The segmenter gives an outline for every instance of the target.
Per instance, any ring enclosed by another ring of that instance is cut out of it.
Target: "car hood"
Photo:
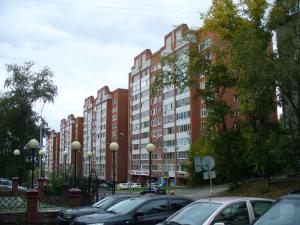
[[[80,224],[84,223],[88,224],[97,223],[104,223],[109,221],[109,222],[118,220],[122,220],[124,215],[111,213],[105,213],[101,214],[93,214],[79,217],[73,221],[75,225],[77,223],[75,222],[80,222]]]

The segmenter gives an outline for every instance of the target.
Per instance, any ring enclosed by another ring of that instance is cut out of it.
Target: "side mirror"
[[[144,212],[137,211],[137,213],[136,211],[134,215],[135,217],[136,218],[142,216],[144,216]]]
[[[220,222],[213,224],[215,225],[224,225],[226,224],[221,222],[219,223]]]

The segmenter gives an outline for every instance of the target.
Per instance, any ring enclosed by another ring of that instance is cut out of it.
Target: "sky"
[[[39,70],[46,66],[54,72],[54,82],[58,87],[58,95],[54,104],[46,103],[42,112],[42,116],[48,123],[50,128],[59,131],[60,121],[71,113],[76,116],[83,116],[83,106],[85,98],[91,95],[96,96],[97,90],[106,85],[112,90],[119,88],[128,88],[128,76],[135,56],[146,49],[151,49],[153,53],[163,46],[164,36],[180,24],[185,23],[191,28],[201,27],[200,12],[206,12],[211,4],[211,0],[0,0],[0,92],[4,91],[3,86],[4,80],[8,75],[4,65],[13,63],[22,64],[26,61],[33,61],[35,65],[34,69]],[[35,106],[35,110],[40,116],[42,104],[38,102]]]

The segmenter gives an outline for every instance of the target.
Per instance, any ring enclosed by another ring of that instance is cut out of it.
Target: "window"
[[[153,108],[152,110],[151,108],[151,115],[156,115],[157,113],[157,108]]]
[[[118,120],[117,119],[117,114],[113,114],[115,115],[112,115],[112,121]]]
[[[168,203],[167,199],[163,199],[159,200],[153,200],[145,204],[139,209],[138,210],[139,212],[143,212],[145,215],[154,214],[165,212],[169,211],[168,210]]]
[[[201,109],[201,112],[200,117],[202,118],[207,117],[208,113],[207,109],[203,108],[205,109]]]
[[[238,97],[239,96],[235,95],[233,97],[233,102],[238,102]]]
[[[177,152],[177,158],[180,159],[187,159],[188,157],[188,152],[184,151],[185,152]]]
[[[160,118],[158,119],[153,119],[151,122],[151,126],[156,126],[161,125],[161,119]]]
[[[254,213],[256,218],[259,217],[267,210],[273,205],[273,202],[267,201],[251,201],[252,209],[253,207]]]
[[[149,90],[144,90],[146,91],[141,92],[141,98],[145,97],[149,95]]]
[[[184,199],[170,199],[170,210],[171,212],[175,212],[182,208],[190,203],[191,203],[191,201]]]
[[[247,207],[246,202],[237,202],[239,203],[235,203],[227,207],[223,210],[220,213],[215,219],[212,223],[212,224],[219,223],[223,223],[227,225],[249,225],[249,218],[248,211]]]
[[[179,138],[181,139],[177,139],[176,142],[177,142],[177,146],[179,146],[188,145],[189,143],[189,138]]]
[[[169,127],[171,128],[165,128],[164,131],[165,136],[166,135],[170,134],[174,134],[174,127]]]
[[[136,114],[132,116],[132,121],[138,120],[140,118],[140,114]]]
[[[115,129],[117,126],[117,124],[115,123],[112,124],[112,129]]]
[[[203,41],[203,42],[199,44],[199,50],[200,52],[207,48],[209,48],[211,46],[212,42],[211,38],[207,38],[207,39]]]
[[[173,138],[172,140],[168,140],[164,141],[164,147],[170,147],[175,145],[175,141]]]
[[[203,90],[204,90],[206,86],[206,82],[204,81],[202,82],[200,82],[200,89]]]
[[[141,128],[145,128],[149,127],[149,121],[141,123]]]
[[[172,90],[167,92],[163,95],[164,97],[164,99],[166,99],[170,98],[174,96],[174,91]]]
[[[141,118],[143,118],[149,116],[149,111],[145,111],[141,113]]]
[[[145,133],[141,133],[141,138],[148,138],[149,136],[149,132],[143,132]]]
[[[113,105],[116,105],[117,103],[117,99],[113,99],[112,102]]]
[[[234,116],[237,117],[239,116],[239,112],[238,109],[235,109],[234,112]]]
[[[190,125],[188,124],[184,124],[186,125],[177,126],[176,130],[177,128],[177,132],[189,132],[190,130]]]
[[[143,101],[141,104],[141,107],[144,107],[149,106],[149,100],[145,100],[147,101]]]
[[[117,107],[115,105],[112,109],[112,113],[118,112],[117,111]]]
[[[156,130],[152,131],[152,137],[158,137],[162,135],[162,130]]]
[[[164,124],[174,122],[174,115],[167,115],[169,116],[164,116],[163,118],[163,122]]]
[[[172,103],[168,103],[170,104],[164,105],[164,113],[168,112],[169,111],[174,109],[174,104]]]
[[[176,101],[176,108],[181,107],[187,105],[191,104],[190,103],[190,98],[188,98],[190,97],[186,98]]]
[[[185,111],[187,112],[182,112],[177,114],[176,117],[177,120],[186,119],[186,118],[190,118],[190,111]]]

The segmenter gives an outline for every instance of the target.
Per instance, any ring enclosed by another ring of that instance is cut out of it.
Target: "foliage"
[[[198,51],[198,47],[191,42],[185,58],[181,52],[162,57],[162,69],[156,73],[153,92],[161,91],[166,86],[175,86],[181,89],[190,87],[197,90],[197,96],[203,99],[209,114],[206,121],[206,131],[190,149],[192,162],[194,156],[205,154],[207,148],[210,153],[216,157],[218,174],[223,180],[235,182],[244,176],[248,176],[257,172],[268,180],[270,176],[283,170],[288,163],[288,158],[294,157],[294,169],[300,153],[287,141],[291,139],[299,140],[290,136],[288,131],[280,127],[276,117],[276,111],[277,103],[281,104],[282,98],[276,98],[276,84],[283,90],[281,94],[285,95],[284,90],[290,90],[291,80],[296,80],[300,73],[299,66],[292,60],[284,55],[273,54],[271,42],[274,24],[279,22],[273,16],[279,12],[288,13],[287,8],[280,9],[278,1],[271,11],[272,15],[268,16],[269,5],[266,0],[240,0],[237,4],[230,0],[213,0],[211,9],[203,15],[204,25],[200,32],[191,32],[195,35],[206,33],[213,33],[216,37],[213,45],[209,49],[214,55],[213,59],[207,59],[207,50]],[[238,110],[241,116],[237,119],[233,117],[233,109],[231,103],[225,100],[225,95],[234,89],[238,96]],[[203,79],[207,80],[205,89],[199,89],[196,84]],[[235,130],[233,124],[228,122],[227,118],[232,118],[238,126]],[[194,171],[193,162],[189,167],[190,173]],[[284,72],[289,75],[281,76]],[[198,176],[193,174],[192,179]],[[289,152],[288,157],[284,152]],[[290,51],[285,51],[287,55]]]
[[[18,65],[14,64],[6,65],[7,71],[9,75],[4,84],[6,91],[0,95],[0,101],[0,158],[1,162],[0,169],[0,177],[6,177],[19,176],[22,181],[26,180],[30,169],[31,159],[30,161],[31,152],[25,147],[27,142],[32,138],[39,137],[39,129],[38,125],[39,117],[32,109],[35,103],[39,101],[48,102],[53,102],[57,94],[57,88],[53,83],[52,78],[54,74],[48,67],[36,72],[33,69],[33,62],[25,62],[24,65]],[[20,149],[21,153],[19,157],[12,156],[14,149]],[[16,165],[13,170],[11,165]]]

